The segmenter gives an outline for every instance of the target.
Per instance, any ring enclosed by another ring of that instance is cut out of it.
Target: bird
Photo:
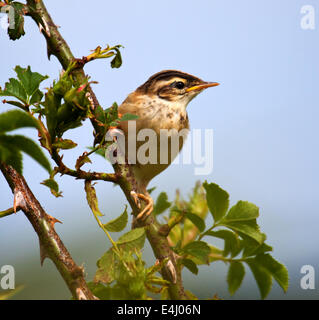
[[[140,200],[145,201],[145,206],[135,218],[145,220],[151,213],[154,207],[154,203],[151,196],[147,191],[147,187],[151,180],[163,171],[171,164],[182,148],[189,129],[189,120],[186,108],[190,101],[196,97],[201,92],[210,87],[218,86],[219,82],[207,82],[190,74],[176,70],[163,70],[153,75],[133,92],[132,91],[118,108],[119,115],[130,114],[137,116],[135,120],[120,121],[117,127],[124,135],[125,139],[125,161],[128,162],[134,178],[135,189],[140,191],[132,190],[131,195],[137,205],[140,209]],[[137,135],[144,129],[151,129],[156,139],[149,141],[148,157],[152,158],[151,152],[156,150],[153,160],[148,163],[139,158],[139,148],[143,145],[143,141],[133,141],[137,136],[130,137],[129,132],[129,122],[134,121]],[[167,140],[167,154],[163,154],[165,151],[160,146],[161,140],[160,135],[165,131]],[[174,136],[181,134],[177,138],[177,147],[172,148]],[[127,154],[132,154],[136,157],[137,152],[137,157],[135,161]],[[130,147],[134,149],[133,152],[129,152]]]

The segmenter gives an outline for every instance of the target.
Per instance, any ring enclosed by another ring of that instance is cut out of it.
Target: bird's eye
[[[181,90],[181,88],[182,90],[185,86],[184,82],[180,81],[176,82],[173,83],[173,87],[174,87]]]

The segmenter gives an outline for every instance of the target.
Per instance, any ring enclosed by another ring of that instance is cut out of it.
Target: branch
[[[63,163],[62,158],[57,152],[55,148],[52,153],[52,158],[56,163],[58,165],[57,170],[57,172],[75,177],[77,179],[81,179],[90,181],[97,180],[101,180],[110,182],[117,183],[118,179],[117,175],[115,174],[104,173],[96,172],[90,172],[84,171],[80,169],[74,170],[69,168]]]
[[[14,207],[23,211],[26,216],[32,225],[39,238],[41,258],[41,265],[46,257],[50,258],[54,263],[70,290],[74,299],[83,300],[88,300],[96,299],[87,286],[85,281],[83,268],[77,266],[59,237],[54,228],[54,224],[59,221],[47,214],[33,194],[26,182],[23,176],[22,176],[10,166],[0,163],[0,168],[14,195]]]
[[[147,236],[157,259],[161,261],[168,257],[168,261],[161,271],[163,278],[171,283],[169,287],[169,293],[171,298],[176,300],[187,299],[182,283],[181,270],[177,265],[176,256],[170,247],[166,235],[162,231],[162,227],[152,213],[144,222]],[[41,26],[40,29],[46,39],[48,48],[48,57],[52,54],[56,56],[65,70],[71,63],[78,60],[73,55],[68,45],[59,32],[57,27],[50,16],[42,0],[27,0],[27,4],[29,8],[28,13],[37,24]],[[134,216],[137,216],[141,209],[137,207],[131,196],[131,191],[136,191],[143,194],[143,190],[134,190],[134,179],[127,165],[114,165],[116,177],[116,181],[120,186],[124,193],[133,211]],[[72,71],[76,81],[81,84],[85,81],[86,77],[82,67]],[[101,141],[102,137],[101,129],[94,118],[90,120],[95,130],[95,142]],[[99,103],[91,88],[90,93],[92,100],[92,112],[94,116]],[[72,171],[67,170],[68,174],[76,176]]]

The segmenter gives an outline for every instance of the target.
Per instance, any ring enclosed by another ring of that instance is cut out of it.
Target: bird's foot
[[[150,197],[152,196],[141,194],[143,193],[136,193],[135,191],[131,191],[131,196],[133,199],[138,208],[141,208],[141,205],[140,200],[143,200],[146,204],[146,205],[143,209],[136,217],[136,219],[142,221],[146,219],[152,212],[154,207],[154,203],[152,198]]]

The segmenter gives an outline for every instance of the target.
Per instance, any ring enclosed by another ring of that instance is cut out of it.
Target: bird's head
[[[140,94],[147,95],[154,98],[158,98],[166,100],[168,102],[185,104],[185,108],[189,102],[197,95],[205,89],[211,87],[219,85],[219,83],[215,82],[206,82],[194,76],[180,71],[174,70],[165,70],[151,76],[147,81],[136,90]]]

